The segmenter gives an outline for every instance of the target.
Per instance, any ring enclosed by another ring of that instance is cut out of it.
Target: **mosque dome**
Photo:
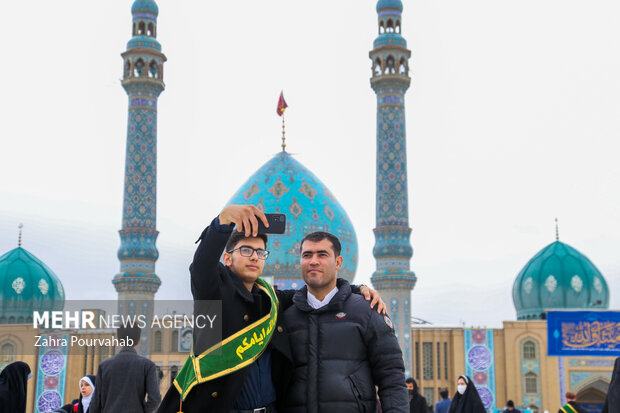
[[[153,14],[158,15],[159,10],[157,5],[155,1],[151,0],[135,0],[132,6],[131,10],[133,14],[141,12],[149,12]]]
[[[268,249],[270,253],[263,272],[263,276],[272,276],[274,285],[281,289],[298,288],[304,285],[301,275],[300,258],[300,241],[305,235],[317,231],[323,231],[331,233],[338,237],[342,245],[343,264],[339,272],[339,277],[352,281],[356,272],[358,261],[358,248],[356,235],[350,220],[345,211],[325,185],[311,172],[286,152],[282,150],[254,173],[240,188],[227,204],[251,204],[268,213],[285,213],[287,218],[286,232],[282,235],[269,235]]]
[[[587,257],[572,247],[560,241],[556,241],[545,247],[532,258],[519,273],[513,285],[513,300],[519,320],[532,319],[545,319],[545,310],[554,309],[606,309],[609,305],[609,292],[607,284],[601,273]]]
[[[397,9],[401,11],[403,10],[403,6],[401,0],[379,0],[376,6],[376,10],[378,11],[382,9],[390,8]]]
[[[0,257],[0,324],[28,323],[32,321],[33,311],[63,310],[65,295],[63,286],[59,279],[47,265],[22,247],[18,247]]]

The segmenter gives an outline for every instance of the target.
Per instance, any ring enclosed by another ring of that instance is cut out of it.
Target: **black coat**
[[[152,361],[137,354],[135,348],[124,347],[118,354],[101,362],[97,372],[94,393],[89,408],[89,413],[104,413],[122,411],[135,413],[140,412],[151,413],[155,411],[161,399],[156,367]]]
[[[252,292],[248,291],[239,278],[227,267],[219,261],[231,232],[217,231],[213,223],[203,231],[190,269],[192,294],[195,302],[195,313],[203,311],[200,305],[199,300],[221,300],[221,324],[215,328],[221,327],[221,340],[246,327],[267,314],[270,308],[269,298],[255,287]],[[233,405],[250,371],[250,365],[235,372],[195,386],[181,406],[184,413],[204,412],[228,412],[233,409]],[[272,352],[272,377],[278,399],[282,397],[292,369],[289,341],[282,328],[279,317],[270,344]],[[179,411],[179,394],[176,388],[172,385],[166,394],[158,411],[160,413],[175,413]],[[201,337],[198,331],[194,337],[194,350],[197,355],[212,344],[214,339],[206,333]],[[280,307],[290,305],[294,291],[287,292],[277,291]]]
[[[605,402],[602,413],[612,413],[620,411],[620,357],[615,360],[614,367],[610,384],[608,390]]]
[[[0,374],[0,412],[25,413],[26,409],[27,387],[28,376],[31,371],[28,365],[21,361],[17,361],[6,366]]]
[[[420,394],[416,391],[413,397],[410,401],[410,413],[426,413],[429,411],[426,399]]]
[[[290,337],[295,367],[289,389],[279,413],[321,413],[326,412],[350,413],[375,412],[378,407],[374,385],[378,385],[381,408],[384,413],[409,413],[409,400],[405,384],[404,365],[400,348],[389,319],[376,313],[360,295],[351,295],[351,288],[346,280],[338,280],[338,291],[329,304],[315,310],[307,304],[307,287],[303,287],[293,297],[294,305],[282,313],[283,324]]]

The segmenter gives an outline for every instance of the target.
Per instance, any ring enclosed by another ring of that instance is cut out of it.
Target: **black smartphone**
[[[286,215],[281,213],[267,213],[265,214],[269,224],[269,228],[266,228],[261,219],[258,220],[259,227],[258,228],[258,233],[263,234],[284,234],[286,227]]]

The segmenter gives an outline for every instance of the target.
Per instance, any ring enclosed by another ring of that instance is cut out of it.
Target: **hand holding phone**
[[[258,234],[284,234],[286,227],[286,215],[281,213],[266,213],[265,215],[269,224],[269,228],[265,227],[265,226],[261,220],[258,221]]]

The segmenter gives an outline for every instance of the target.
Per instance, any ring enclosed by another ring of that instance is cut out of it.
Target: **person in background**
[[[508,400],[506,406],[506,410],[505,408],[504,413],[521,413],[521,411],[515,408],[514,403],[512,400]]]
[[[89,413],[110,413],[115,412],[152,413],[160,403],[161,398],[156,366],[152,361],[137,354],[135,347],[139,344],[141,333],[139,326],[117,328],[117,336],[119,340],[123,340],[130,345],[122,348],[120,352],[113,357],[105,360],[99,364],[95,385],[94,395],[91,401]]]
[[[566,397],[567,403],[559,409],[558,413],[588,413],[577,401],[577,395],[573,392],[567,392]]]
[[[448,413],[449,408],[451,403],[451,399],[449,397],[449,392],[447,388],[443,388],[439,393],[442,400],[436,403],[434,412],[437,413]]]
[[[407,387],[410,401],[409,405],[410,407],[410,413],[427,413],[428,409],[427,402],[425,398],[419,392],[419,388],[416,381],[412,377],[408,377],[405,382]]]
[[[615,360],[614,367],[604,406],[602,410],[602,413],[620,412],[620,357]]]
[[[17,361],[6,366],[0,374],[0,412],[15,413],[25,413],[26,409],[27,391],[27,381],[32,375],[29,365],[21,361]]]
[[[413,383],[416,381],[411,377],[408,377],[405,381],[406,387],[408,391],[409,399],[411,400],[413,396],[412,389],[413,391],[414,385]]]
[[[88,413],[91,401],[95,388],[94,384],[96,380],[95,375],[87,375],[79,380],[80,397],[74,400],[70,403],[56,410],[51,413]]]
[[[469,377],[462,375],[457,379],[457,392],[454,396],[449,409],[449,413],[486,413],[486,411],[477,390]]]

